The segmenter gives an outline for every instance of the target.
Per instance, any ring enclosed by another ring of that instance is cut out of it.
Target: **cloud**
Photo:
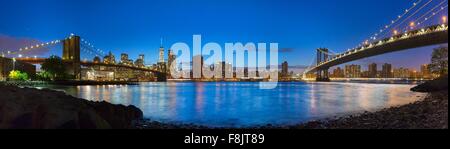
[[[23,55],[24,56],[32,56],[37,55],[37,56],[46,54],[47,53],[50,51],[50,48],[37,48],[32,50],[24,51],[20,52],[19,49],[28,46],[30,46],[43,43],[43,42],[36,39],[24,38],[18,38],[0,34],[0,55],[2,51],[5,54],[7,54],[7,51],[16,52]]]

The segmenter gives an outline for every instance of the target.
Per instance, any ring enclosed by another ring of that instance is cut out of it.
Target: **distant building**
[[[124,53],[121,54],[121,59],[120,64],[125,65],[133,65],[133,62],[130,58],[129,60],[128,54]]]
[[[367,74],[369,78],[377,78],[377,72],[378,74],[377,65],[376,63],[371,63],[373,64],[369,64],[368,69],[368,74]]]
[[[94,63],[101,63],[101,58],[97,56],[95,56],[93,60]]]
[[[281,76],[282,77],[284,78],[289,77],[288,62],[286,61],[282,63],[282,67]]]
[[[108,55],[104,57],[103,62],[103,63],[108,64],[116,64],[115,56],[111,53],[113,52],[109,52],[109,54]]]
[[[138,60],[137,58],[134,64],[136,67],[140,67],[141,68],[145,67],[145,60],[144,62],[145,55],[144,54],[140,54],[138,58]]]
[[[345,77],[344,72],[340,67],[337,67],[337,68],[333,70],[333,75],[332,73],[331,77],[336,78],[344,78]]]
[[[164,50],[165,52],[163,45],[162,47],[162,43],[159,50],[159,61],[157,62],[162,63],[164,63],[165,62],[164,57]]]
[[[166,67],[170,69],[167,69],[168,74],[172,74],[171,73],[171,70],[175,70],[177,69],[176,64],[178,63],[174,60],[176,60],[176,54],[175,56],[173,52],[170,48],[168,51],[168,61],[167,65],[169,65]],[[170,76],[172,75],[168,75]]]
[[[192,70],[191,69],[192,78],[199,79],[203,78],[203,70],[204,60],[203,56],[199,55],[193,57]]]
[[[394,77],[393,72],[392,64],[384,63],[386,64],[383,64],[381,73],[381,77],[384,78],[392,78]]]
[[[353,65],[346,65],[345,68],[345,77],[348,78],[360,78],[361,76],[361,67],[360,65],[356,65],[352,64]]]
[[[395,78],[411,78],[411,74],[409,69],[401,67],[400,68],[394,69],[394,73],[393,73]]]
[[[422,65],[421,66],[421,72],[420,70],[421,74],[421,77],[427,79],[431,79],[432,77],[432,76],[430,72],[429,66],[428,64],[424,64]]]

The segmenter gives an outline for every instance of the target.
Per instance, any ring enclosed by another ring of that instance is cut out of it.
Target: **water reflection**
[[[213,126],[247,126],[269,124],[292,124],[317,119],[364,111],[373,111],[388,107],[401,105],[418,100],[423,94],[409,92],[412,85],[400,84],[381,84],[347,83],[280,83],[276,89],[268,90],[259,90],[259,83],[237,83],[227,82],[195,83],[169,83],[143,83],[139,85],[128,86],[124,85],[64,87],[67,93],[86,99],[96,101],[107,101],[115,104],[134,105],[138,107],[144,112],[144,116],[151,119],[166,122],[192,123]]]

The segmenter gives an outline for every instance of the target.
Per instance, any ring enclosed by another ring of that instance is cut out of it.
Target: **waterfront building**
[[[282,67],[281,76],[282,78],[286,78],[289,77],[288,62],[286,61],[282,63]]]
[[[377,65],[376,63],[371,63],[373,64],[369,64],[368,68],[367,77],[370,78],[377,78],[377,72],[378,74]]]
[[[360,65],[356,65],[352,64],[353,65],[346,65],[345,68],[345,77],[348,78],[360,78],[361,76],[361,67]]]
[[[104,57],[103,62],[103,63],[108,64],[116,64],[115,56],[111,53],[113,52],[109,52],[109,54],[108,55]]]
[[[421,77],[425,79],[431,79],[432,77],[431,73],[430,72],[429,65],[427,64],[423,64],[422,66],[421,64],[421,69],[420,74],[421,72]]]
[[[141,68],[145,67],[145,63],[144,58],[145,58],[144,54],[140,54],[138,58],[138,60],[137,58],[134,64],[136,67],[140,67]]]
[[[121,59],[120,64],[125,65],[131,65],[129,66],[133,65],[133,62],[130,58],[129,60],[128,54],[124,53],[121,54]]]
[[[199,55],[193,57],[192,70],[192,78],[196,79],[200,79],[203,78],[204,60],[203,56]]]
[[[390,64],[386,63],[382,65],[381,77],[384,78],[392,78],[394,77],[393,72],[392,64]]]
[[[345,77],[344,72],[340,67],[337,67],[337,68],[333,70],[333,74],[329,76],[332,76],[334,78],[344,78]]]
[[[410,78],[411,76],[410,70],[406,68],[400,67],[401,68],[394,69],[394,77],[397,78]]]

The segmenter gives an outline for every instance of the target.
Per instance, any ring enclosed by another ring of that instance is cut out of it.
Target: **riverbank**
[[[317,121],[312,121],[307,123],[291,126],[276,126],[270,125],[247,128],[245,129],[448,129],[448,91],[432,92],[423,100],[403,106],[390,108],[371,113],[367,112],[361,114],[333,119],[328,119]],[[151,121],[141,121],[135,127],[139,129],[222,129],[220,128],[212,128],[190,124],[167,124]]]
[[[104,102],[93,102],[67,95],[63,92],[59,92],[45,89],[41,90],[29,88],[22,88],[14,86],[10,86],[0,85],[0,114],[0,128],[31,128],[35,129],[50,128],[118,128],[141,129],[224,129],[222,128],[213,128],[189,124],[169,124],[157,122],[149,120],[142,120],[142,111],[133,106],[114,105]],[[352,129],[414,129],[419,128],[448,129],[448,78],[443,78],[447,80],[437,80],[428,82],[413,88],[414,91],[430,92],[426,98],[416,102],[402,106],[386,109],[371,113],[367,112],[361,114],[331,119],[310,122],[303,124],[288,126],[272,126],[272,125],[253,127],[248,129]]]
[[[377,112],[365,112],[361,114],[353,115],[331,119],[313,121],[302,124],[290,126],[276,126],[270,125],[254,127],[249,129],[448,129],[448,77],[444,77],[436,80],[429,81],[411,89],[412,91],[423,92],[428,92],[428,95],[422,100],[402,106],[384,109]],[[141,129],[217,129],[191,124],[166,124],[148,120],[139,122],[136,128]]]
[[[75,81],[0,81],[0,85],[15,86],[26,86],[45,85],[53,85],[72,86],[76,86],[95,85],[137,85],[140,83],[139,82],[119,81],[77,81],[73,80]]]
[[[142,119],[143,115],[142,111],[133,106],[114,105],[106,102],[95,102],[73,97],[62,92],[44,89],[40,90],[32,88],[20,88],[16,86],[10,86],[0,85],[0,93],[2,94],[0,97],[0,129],[112,129],[124,129],[134,128],[136,121]]]

